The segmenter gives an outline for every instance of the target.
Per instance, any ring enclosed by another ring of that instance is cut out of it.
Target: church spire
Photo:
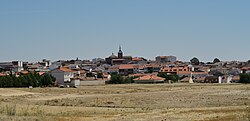
[[[121,45],[119,45],[119,51],[121,51]]]
[[[119,45],[118,58],[121,59],[123,58],[123,53],[121,49],[121,45]]]

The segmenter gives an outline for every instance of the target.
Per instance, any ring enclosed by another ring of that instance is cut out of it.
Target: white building
[[[80,85],[80,80],[74,79],[74,71],[64,67],[60,67],[58,68],[57,68],[51,71],[51,75],[56,78],[57,84],[60,86],[65,86],[69,84],[71,85],[78,86],[79,83]]]

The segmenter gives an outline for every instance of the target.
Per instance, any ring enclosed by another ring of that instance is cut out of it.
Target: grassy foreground
[[[180,121],[196,120],[207,121],[250,121],[250,85],[240,84],[157,84],[127,84],[125,85],[115,85],[93,86],[84,86],[77,88],[36,88],[32,89],[24,88],[0,88],[0,121],[20,121],[85,121],[91,120],[101,121],[129,121],[133,120],[138,121],[171,121],[175,120]]]

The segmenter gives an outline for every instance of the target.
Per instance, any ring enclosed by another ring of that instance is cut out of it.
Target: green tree
[[[175,74],[172,74],[170,75],[166,73],[158,73],[157,77],[158,76],[166,79],[165,80],[165,81],[170,80],[173,82],[178,82],[179,78],[179,76]]]
[[[134,80],[132,80],[136,78],[134,77],[127,77],[123,79],[123,83],[134,83]]]
[[[250,83],[250,74],[240,74],[240,81],[238,82],[243,83]]]
[[[51,75],[46,73],[46,74],[43,75],[40,82],[41,84],[39,85],[43,86],[48,87],[46,86],[52,85],[54,81]]]
[[[190,60],[190,61],[192,65],[199,65],[200,63],[199,59],[195,57]]]
[[[217,63],[221,61],[217,58],[216,57],[213,61],[213,63]]]
[[[114,84],[122,84],[123,82],[123,77],[119,74],[112,74],[111,77],[111,81],[110,79],[109,83]]]
[[[247,64],[250,64],[250,60],[249,61],[248,59]]]

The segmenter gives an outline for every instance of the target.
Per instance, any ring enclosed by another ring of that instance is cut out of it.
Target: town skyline
[[[0,62],[15,61],[19,61],[34,62],[39,62],[44,59],[53,61],[68,60],[88,60],[92,61],[94,59],[104,59],[108,57],[108,56],[115,55],[119,55],[116,53],[119,53],[121,50],[123,53],[122,47],[120,44],[118,47],[118,51],[116,52],[113,52],[109,55],[101,57],[94,57],[94,56],[91,58],[80,58],[80,56],[75,57],[71,58],[67,58],[55,59],[51,60],[53,59],[47,58],[46,57],[39,59],[41,60],[33,60],[35,61],[29,60],[12,60],[0,61]],[[218,60],[226,62],[229,61],[239,61],[243,62],[248,61],[250,60],[222,60],[218,57],[215,57],[210,60],[206,61],[201,60],[203,59],[200,60],[200,58],[196,56],[190,57],[190,59],[188,60],[183,60],[179,59],[179,57],[169,54],[171,55],[164,54],[166,55],[155,55],[155,56],[151,58],[147,58],[142,56],[138,56],[128,55],[134,58],[140,57],[138,58],[144,58],[150,61],[155,61],[156,57],[161,56],[173,56],[177,57],[177,60],[180,61],[187,62],[191,62],[189,61],[193,58],[197,58],[202,62],[213,62],[214,59],[220,59]]]
[[[200,1],[192,0],[186,1],[182,0],[178,1],[161,1],[143,0],[117,1],[111,0],[103,1],[99,0],[91,1],[62,1],[56,0],[50,1],[46,0],[42,1],[35,1],[29,0],[21,1],[16,0],[12,1],[0,1],[0,39],[1,43],[0,54],[0,61],[22,60],[27,61],[39,61],[44,58],[52,60],[69,59],[74,59],[78,57],[82,59],[91,59],[97,57],[104,58],[112,53],[116,53],[119,43],[123,46],[124,54],[129,55],[143,57],[149,59],[153,59],[159,55],[175,55],[179,60],[188,61],[192,58],[196,57],[205,62],[211,61],[215,58],[225,61],[230,61],[234,60],[245,61],[249,60],[250,56],[246,53],[250,51],[249,45],[250,17],[247,16],[250,10],[249,6],[250,1],[235,1],[231,0],[211,1]]]
[[[26,60],[14,60],[0,61],[0,62],[15,61],[33,62],[36,63],[36,62],[40,62],[42,60],[49,60],[53,62],[54,61],[58,61],[63,60],[67,61],[72,60],[86,60],[93,61],[95,59],[104,59],[104,61],[107,57],[114,56],[119,56],[119,53],[122,52],[122,56],[124,54],[122,48],[121,44],[120,46],[119,44],[117,53],[113,52],[109,55],[105,57],[100,57],[84,58],[79,58],[78,56],[74,58],[57,59],[53,60],[52,60],[48,58],[42,58],[39,60],[34,61]],[[215,58],[216,59],[219,59],[221,61],[228,62],[233,61],[246,62],[250,60],[222,60],[218,57],[215,57],[209,61],[204,61],[200,60],[200,58],[195,56],[190,58],[189,60],[180,60],[177,56],[173,55],[156,55],[152,58],[148,58],[141,56],[136,56],[128,55],[131,56],[133,58],[143,58],[149,61],[156,61],[156,58],[161,56],[165,56],[167,57],[171,56],[176,57],[174,58],[178,61],[186,62],[190,62],[191,60],[191,59],[195,58],[199,59],[200,62],[209,63],[209,62],[213,62]]]

